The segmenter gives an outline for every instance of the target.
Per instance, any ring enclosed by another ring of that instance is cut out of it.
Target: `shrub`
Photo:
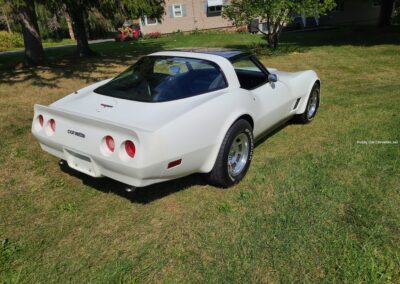
[[[178,30],[171,33],[171,35],[173,35],[180,36],[185,34],[180,30],[178,28]]]
[[[161,37],[161,33],[159,32],[151,32],[147,34],[143,37],[146,38],[157,38]]]
[[[13,48],[23,47],[23,41],[22,37],[18,34],[14,33],[9,33],[5,31],[0,31],[0,51],[8,49]]]
[[[247,33],[248,31],[248,30],[247,26],[243,26],[236,28],[236,32],[241,33]]]
[[[203,32],[197,28],[190,33],[192,35],[202,34],[201,33]]]

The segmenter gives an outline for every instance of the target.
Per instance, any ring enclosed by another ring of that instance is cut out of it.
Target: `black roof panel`
[[[245,54],[243,51],[226,49],[218,48],[181,48],[183,49],[179,49],[169,50],[172,51],[189,52],[202,53],[215,55],[223,57],[229,59],[231,59],[241,54]]]

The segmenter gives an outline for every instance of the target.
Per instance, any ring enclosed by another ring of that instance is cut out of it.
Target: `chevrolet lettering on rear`
[[[85,138],[85,134],[81,133],[82,132],[77,132],[73,130],[67,130],[68,134],[74,135],[82,138]]]

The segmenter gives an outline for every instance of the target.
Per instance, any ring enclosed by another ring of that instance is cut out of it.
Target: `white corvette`
[[[35,105],[32,132],[39,142],[43,150],[66,161],[71,168],[94,177],[106,176],[132,186],[144,186],[196,173],[207,173],[211,183],[221,187],[229,187],[239,182],[247,172],[252,158],[254,141],[281,123],[295,116],[304,123],[310,122],[317,112],[320,98],[320,81],[315,71],[305,71],[290,73],[264,67],[253,55],[239,51],[225,50],[181,50],[154,53],[144,57],[117,77],[96,83],[73,93],[55,102],[49,106]]]

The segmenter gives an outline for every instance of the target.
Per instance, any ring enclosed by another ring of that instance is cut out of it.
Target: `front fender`
[[[320,80],[315,71],[309,70],[310,71],[305,71],[305,74],[300,78],[303,82],[302,84],[306,90],[306,95],[302,97],[302,99],[297,111],[296,114],[303,114],[306,109],[307,103],[312,89],[314,85],[317,81],[320,82]]]

